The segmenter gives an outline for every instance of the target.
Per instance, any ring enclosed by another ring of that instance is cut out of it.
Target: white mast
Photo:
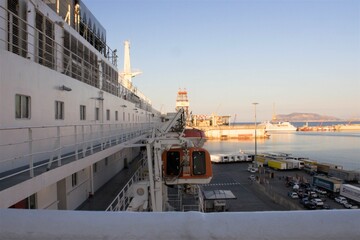
[[[122,83],[126,88],[131,89],[132,87],[132,78],[142,73],[140,70],[132,71],[131,67],[130,58],[130,43],[127,39],[124,43],[124,67],[123,72],[120,73],[120,78]]]

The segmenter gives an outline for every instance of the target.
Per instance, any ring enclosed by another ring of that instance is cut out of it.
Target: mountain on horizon
[[[314,113],[292,113],[290,114],[280,114],[276,115],[276,121],[337,121],[342,120],[336,117],[323,115],[322,115]]]

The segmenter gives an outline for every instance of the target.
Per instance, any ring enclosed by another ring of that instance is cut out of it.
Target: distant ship
[[[275,111],[275,103],[273,106],[273,113],[272,120],[264,123],[263,125],[265,126],[265,131],[269,132],[270,131],[296,131],[297,129],[297,128],[287,121],[283,121],[277,122],[277,117]]]
[[[275,123],[271,122],[266,122],[264,123],[266,132],[267,131],[295,131],[298,129],[289,122],[285,121],[286,122],[279,122]]]

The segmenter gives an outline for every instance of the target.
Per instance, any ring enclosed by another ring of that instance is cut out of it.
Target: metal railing
[[[59,166],[69,161],[73,161],[127,141],[145,134],[149,133],[155,124],[147,123],[138,123],[126,124],[99,124],[77,125],[53,126],[26,127],[20,128],[4,128],[0,129],[0,181],[27,172],[33,177],[38,174],[35,170],[46,166],[46,170]]]
[[[145,175],[144,170],[147,166],[147,162],[146,158],[141,159],[141,164],[133,175],[123,188],[111,203],[106,209],[105,211],[126,211],[126,210],[129,205],[131,201],[131,199],[129,191],[131,190],[131,186],[136,182],[138,182],[145,179]]]
[[[138,105],[137,107],[151,112],[151,102],[143,93],[133,86],[129,89],[118,81],[117,69],[113,66],[109,65],[103,56],[94,49],[88,48],[85,45],[86,40],[81,37],[75,38],[79,44],[76,48],[81,55],[72,52],[72,48],[65,48],[63,44],[55,41],[58,39],[63,39],[65,36],[55,36],[59,31],[52,30],[54,35],[50,37],[45,31],[41,31],[27,21],[10,11],[0,5],[0,12],[6,13],[0,16],[0,41],[7,50],[23,57],[61,73],[112,94],[120,98],[124,98]],[[106,65],[106,69],[111,69],[109,72],[104,69],[100,70],[98,60],[100,60]],[[142,104],[139,104],[130,97],[134,94],[139,97]],[[51,22],[54,30],[59,23]],[[68,32],[70,41],[73,36]],[[91,54],[96,58],[90,58]]]

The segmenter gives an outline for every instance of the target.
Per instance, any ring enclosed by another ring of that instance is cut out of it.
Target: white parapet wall
[[[30,240],[53,239],[140,239],[205,239],[250,239],[254,240],[261,239],[271,240],[292,239],[296,240],[311,239],[324,239],[331,240],[348,239],[359,239],[360,233],[359,223],[360,217],[360,210],[297,211],[257,212],[206,213],[192,212],[165,212],[161,213],[107,212],[33,210],[0,209],[0,239],[26,239]]]

